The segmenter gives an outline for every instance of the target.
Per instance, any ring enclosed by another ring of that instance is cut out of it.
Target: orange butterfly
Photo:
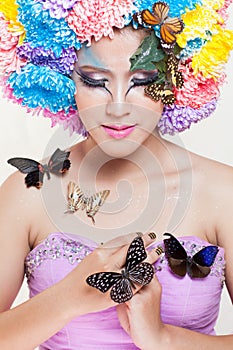
[[[160,26],[160,30],[161,42],[162,46],[166,49],[171,49],[175,45],[176,39],[176,34],[181,33],[184,27],[184,23],[180,18],[176,17],[172,18],[168,17],[169,7],[166,3],[162,2],[158,2],[153,5],[153,14],[148,9],[144,10],[140,13],[141,21],[144,24],[153,26],[158,25]]]

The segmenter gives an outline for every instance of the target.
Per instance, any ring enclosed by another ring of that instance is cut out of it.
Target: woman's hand
[[[118,305],[117,308],[118,317],[123,328],[131,337],[136,346],[137,346],[141,349],[148,350],[153,350],[157,347],[163,349],[167,348],[162,345],[165,335],[165,325],[161,322],[160,314],[161,286],[155,275],[150,284],[140,289],[132,299],[123,304]]]
[[[134,233],[113,240],[102,245],[96,249],[90,254],[62,280],[17,307],[0,314],[0,348],[8,350],[19,349],[33,349],[64,327],[69,322],[74,318],[83,315],[87,313],[99,311],[110,307],[116,305],[111,299],[109,293],[102,293],[98,290],[89,286],[86,282],[86,278],[91,274],[102,271],[119,271],[125,264],[126,256],[129,245],[137,235]],[[159,257],[155,250],[151,250],[148,254],[147,262],[152,263]],[[146,248],[155,241],[147,233],[142,237]]]
[[[136,232],[128,235],[118,237],[101,245],[85,258],[65,279],[70,285],[69,289],[72,295],[70,296],[69,300],[74,303],[72,307],[75,316],[86,313],[99,311],[116,305],[116,303],[111,300],[109,292],[103,293],[97,289],[89,286],[86,282],[86,278],[92,274],[100,272],[120,272],[125,263],[126,259],[127,251],[131,242],[137,236]],[[156,236],[155,234],[144,234],[142,237],[145,247],[147,247],[155,242]],[[159,256],[155,249],[148,251],[146,261],[152,264],[157,260]],[[133,292],[136,292],[141,288],[138,286]]]

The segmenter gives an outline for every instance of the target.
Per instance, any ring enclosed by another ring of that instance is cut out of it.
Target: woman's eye
[[[156,72],[155,74],[148,76],[144,78],[134,78],[132,79],[130,88],[140,86],[145,86],[151,84],[156,81],[156,80],[158,77],[158,73]]]
[[[106,90],[106,85],[107,79],[93,79],[83,74],[81,74],[77,71],[75,71],[76,73],[79,77],[82,83],[89,87],[95,88],[96,87],[105,88]]]

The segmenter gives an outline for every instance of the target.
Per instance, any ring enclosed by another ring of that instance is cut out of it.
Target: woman
[[[207,65],[204,70],[210,77],[197,71],[197,78],[193,78],[191,62],[200,62],[191,49],[203,52],[216,38],[215,45],[229,39],[223,55],[227,56],[233,33],[223,30],[220,24],[226,7],[215,4],[214,10],[208,2],[204,2],[202,10],[194,1],[180,20],[180,14],[186,8],[159,2],[148,12],[141,12],[145,2],[126,2],[121,6],[97,2],[91,8],[86,1],[65,3],[51,2],[18,1],[19,24],[14,22],[14,3],[0,6],[8,32],[11,24],[17,33],[11,42],[17,39],[17,55],[6,66],[5,92],[17,102],[45,113],[54,122],[61,122],[88,137],[82,142],[72,147],[60,171],[67,170],[62,177],[52,174],[50,179],[42,176],[47,167],[38,166],[39,179],[31,176],[26,188],[23,175],[19,172],[12,175],[1,188],[1,266],[5,266],[1,273],[1,313],[0,322],[1,344],[2,349],[30,349],[40,344],[42,349],[111,349],[192,348],[223,345],[226,349],[232,346],[233,336],[213,337],[224,275],[229,293],[233,296],[231,253],[231,215],[225,208],[230,207],[232,199],[231,188],[232,169],[198,156],[162,139],[157,129],[172,133],[188,127],[202,117],[206,117],[214,108],[222,76],[219,65]],[[119,290],[104,294],[92,287],[100,290],[108,287],[98,272],[120,272],[130,254],[133,245],[140,241],[135,232],[150,232],[143,235],[144,246],[148,248],[146,261],[153,264],[162,250],[155,248],[161,245],[167,254],[155,263],[156,277],[148,285],[125,292],[127,296],[132,290],[135,295],[128,301],[117,306],[112,298],[119,297]],[[214,247],[216,255],[210,265],[200,269],[204,275],[196,277],[194,267],[196,261],[186,258],[184,276],[178,274],[173,262],[171,243],[177,246],[181,242],[186,254],[193,256],[205,247]],[[200,41],[187,40],[193,29],[188,17],[202,15],[207,23],[207,14],[213,16],[211,24],[212,38],[207,30]],[[8,310],[21,286],[25,268],[32,298],[15,309]],[[163,17],[152,34],[147,23],[151,17],[154,22],[163,11],[170,13],[172,20]],[[195,94],[187,96],[187,87],[193,84],[199,78],[199,99]],[[132,29],[128,25],[136,11],[134,26],[139,26],[141,20],[146,29]],[[79,110],[80,118],[77,123],[73,93]],[[170,24],[176,25],[170,32],[171,40],[165,36]],[[160,283],[163,289],[160,320]],[[173,236],[162,236],[171,227]],[[54,156],[48,161],[51,171],[54,163]],[[110,26],[105,28],[108,13]],[[224,274],[224,258],[228,263]],[[179,49],[179,43],[184,45],[184,51]],[[77,51],[78,61],[74,54],[73,46]],[[216,188],[220,176],[223,182]],[[9,263],[9,251],[13,252]],[[204,93],[208,87],[209,96]],[[69,155],[71,167],[67,161]]]

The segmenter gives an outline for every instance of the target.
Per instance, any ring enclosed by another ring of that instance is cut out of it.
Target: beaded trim
[[[210,276],[214,276],[219,278],[222,285],[223,286],[225,279],[225,261],[224,257],[219,254],[216,257],[214,262],[211,268]],[[191,241],[185,241],[179,240],[179,241],[188,253],[191,257],[207,245],[194,243]],[[155,272],[158,272],[163,270],[163,268],[168,267],[168,262],[165,256],[165,254],[164,253],[156,263],[155,266]]]
[[[37,267],[39,266],[46,260],[66,259],[70,264],[77,264],[81,262],[92,250],[91,248],[75,240],[53,237],[48,237],[45,241],[28,254],[25,261],[25,273],[28,280],[29,281]]]
[[[41,244],[28,254],[25,260],[25,273],[28,280],[29,281],[38,266],[40,266],[44,261],[49,260],[54,260],[62,258],[66,260],[71,264],[77,264],[81,262],[87,255],[93,251],[93,249],[84,244],[72,239],[59,238],[55,237],[47,237]],[[225,279],[225,261],[223,257],[218,254],[211,268],[210,276],[215,276],[219,278],[223,286]],[[194,243],[190,241],[181,241],[180,242],[189,253],[192,256],[200,250],[205,247],[205,245],[199,244]],[[168,266],[168,262],[164,254],[160,258],[155,265],[155,272],[161,271]]]

